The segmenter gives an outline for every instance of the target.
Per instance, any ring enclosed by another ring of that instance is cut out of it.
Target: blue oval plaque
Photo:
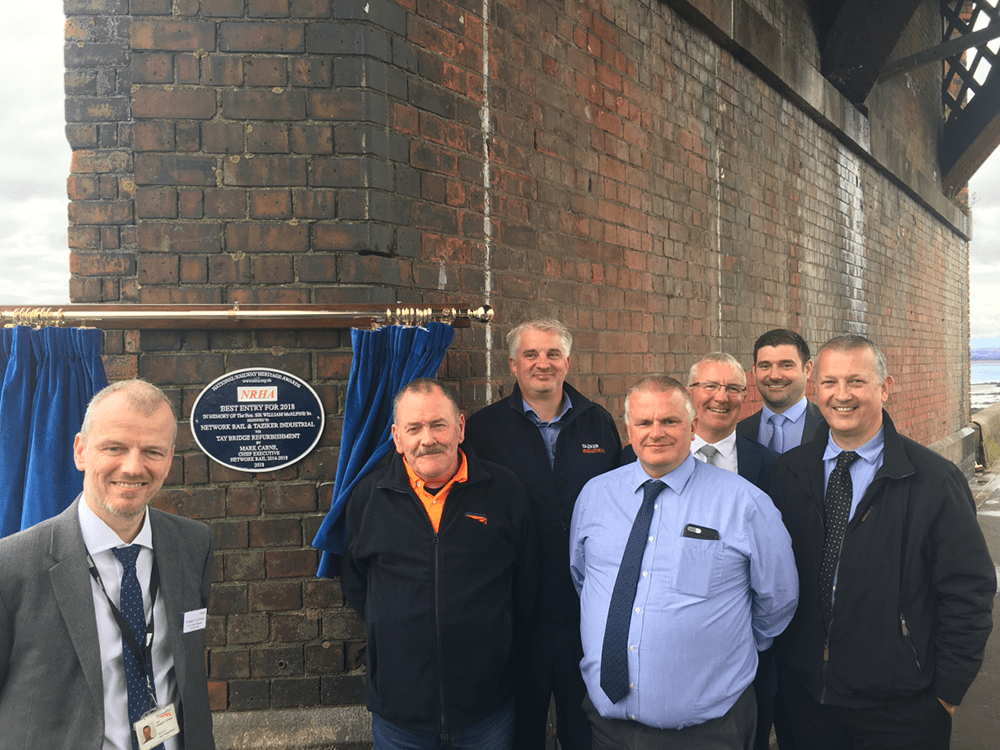
[[[209,384],[199,395],[192,409],[191,428],[195,440],[204,453],[217,462],[235,470],[249,472],[265,472],[274,471],[296,463],[313,449],[322,435],[325,419],[322,402],[308,384],[292,374],[277,369],[251,368],[230,372]]]

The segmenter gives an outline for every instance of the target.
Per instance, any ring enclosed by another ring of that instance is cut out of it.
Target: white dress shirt
[[[704,453],[699,452],[701,447],[705,445],[713,445],[719,453],[715,461],[715,465],[733,473],[738,473],[738,459],[736,445],[736,434],[734,430],[725,438],[716,443],[709,443],[699,436],[695,436],[691,447],[691,451],[697,459],[708,463]]]
[[[131,750],[132,728],[129,721],[127,694],[124,671],[122,635],[106,597],[95,580],[90,575],[101,654],[104,702],[105,736],[103,750]],[[123,569],[111,549],[127,546],[109,526],[92,511],[83,497],[77,506],[82,536],[110,599],[118,605]],[[178,694],[171,653],[166,640],[167,620],[161,587],[153,607],[154,633],[152,648],[155,687],[158,705],[178,704]],[[149,516],[146,512],[140,532],[132,543],[141,546],[136,565],[137,576],[143,592],[143,603],[148,623],[150,602],[149,586],[153,562],[152,539]],[[164,741],[165,750],[182,750],[179,734]]]

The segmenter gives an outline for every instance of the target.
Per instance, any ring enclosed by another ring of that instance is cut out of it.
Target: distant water
[[[988,360],[979,360],[971,362],[971,375],[970,380],[971,384],[1000,383],[1000,361]]]

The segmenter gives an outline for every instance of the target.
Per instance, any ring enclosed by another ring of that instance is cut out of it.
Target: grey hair
[[[845,334],[832,338],[821,347],[817,356],[817,363],[820,354],[825,350],[844,352],[852,351],[861,348],[867,348],[873,353],[874,361],[874,369],[880,383],[884,381],[888,375],[887,362],[883,353],[877,345],[866,337],[859,334]]]
[[[173,418],[173,409],[165,393],[158,387],[142,379],[128,379],[110,384],[93,396],[87,407],[79,434],[82,443],[86,444],[90,432],[93,426],[95,409],[106,399],[117,393],[124,394],[130,408],[146,416],[151,416],[165,403],[168,407]],[[176,440],[177,424],[174,418],[174,433],[173,440]]]
[[[558,320],[550,318],[536,318],[521,323],[511,330],[506,337],[509,358],[516,359],[519,350],[521,337],[526,330],[534,330],[559,334],[564,355],[567,359],[570,355],[573,341],[572,335],[566,326]]]
[[[689,393],[683,384],[675,378],[662,374],[646,375],[630,388],[626,397],[624,410],[626,425],[629,421],[629,406],[632,395],[637,392],[652,392],[663,393],[680,392],[683,396],[686,410],[689,420],[693,421],[696,417],[695,409]]]
[[[696,374],[700,366],[706,363],[717,363],[728,365],[739,377],[741,385],[746,385],[746,374],[742,366],[738,360],[730,354],[720,351],[716,351],[705,355],[691,366],[688,376],[688,387],[695,382]]]

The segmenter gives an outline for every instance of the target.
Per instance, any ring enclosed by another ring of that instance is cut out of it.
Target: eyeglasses
[[[691,383],[689,387],[700,387],[712,394],[716,393],[721,389],[725,389],[727,395],[739,395],[747,392],[747,387],[743,385],[729,384],[725,385],[710,381]]]

